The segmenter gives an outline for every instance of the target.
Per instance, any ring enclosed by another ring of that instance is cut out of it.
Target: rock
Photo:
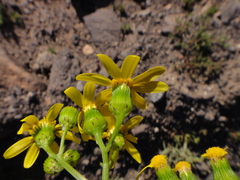
[[[84,55],[89,55],[93,54],[94,50],[93,50],[92,46],[91,46],[88,44],[86,44],[83,48],[82,50]]]
[[[151,14],[151,12],[150,8],[149,8],[139,11],[135,14],[138,14],[136,15],[143,18]]]
[[[222,3],[224,4],[220,7],[221,13],[221,21],[225,24],[229,24],[231,20],[232,20],[238,16],[240,15],[240,2],[237,0],[228,0],[230,1],[226,1],[226,3]]]
[[[70,60],[73,58],[69,49],[65,49],[61,51],[57,54],[57,55],[53,60],[53,64],[51,70],[50,76],[49,78],[49,82],[47,90],[47,96],[51,98],[52,103],[56,103],[57,101],[56,96],[61,96],[64,90],[70,86],[71,78],[70,74],[71,70],[72,61]]]
[[[121,32],[120,30],[121,28],[121,23],[117,16],[112,9],[108,8],[102,8],[97,10],[93,13],[83,17],[85,23],[92,36],[92,39],[94,43],[100,45],[104,43],[113,44],[119,41],[120,36]]]
[[[172,33],[177,24],[177,20],[181,20],[181,18],[182,18],[184,14],[183,13],[179,13],[177,14],[172,14],[165,16],[162,22],[163,26],[162,24],[162,33],[166,34],[171,33]]]
[[[30,90],[35,90],[40,88],[43,84],[37,76],[29,73],[18,65],[13,62],[7,54],[5,50],[1,47],[0,48],[0,86],[5,87],[9,89],[15,86],[17,86],[23,89]]]
[[[161,100],[164,94],[164,92],[159,92],[161,93],[152,93],[150,94],[150,98],[153,103],[155,103]]]
[[[35,71],[40,70],[43,72],[44,69],[49,71],[50,70],[52,66],[52,62],[55,55],[54,55],[47,51],[45,51],[43,52],[38,54],[37,59],[36,57],[36,61],[33,65],[33,68]]]

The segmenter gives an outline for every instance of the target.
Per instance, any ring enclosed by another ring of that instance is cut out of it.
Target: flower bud
[[[65,107],[61,110],[59,117],[59,124],[61,125],[63,129],[67,129],[68,130],[74,127],[76,124],[78,120],[78,115],[79,113],[77,109],[73,107],[69,106]]]
[[[59,173],[63,170],[63,168],[54,158],[50,157],[48,157],[44,162],[43,167],[44,171],[48,174],[53,175],[55,175]]]
[[[109,110],[115,115],[123,114],[125,118],[130,112],[131,112],[133,108],[131,96],[131,92],[130,87],[125,84],[123,84],[116,86],[112,91],[112,96],[109,103]]]
[[[80,155],[78,151],[73,149],[70,149],[66,151],[63,155],[64,160],[68,162],[71,166],[75,167],[77,164],[80,158]]]
[[[122,134],[118,134],[115,139],[113,143],[111,148],[114,150],[122,150],[125,145],[125,141],[123,135]]]
[[[107,127],[107,122],[100,112],[96,109],[94,108],[92,108],[84,112],[83,130],[85,133],[91,136],[95,136],[96,133],[101,134]]]

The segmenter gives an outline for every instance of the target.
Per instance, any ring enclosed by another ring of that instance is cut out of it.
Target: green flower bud
[[[115,87],[112,92],[112,96],[109,103],[109,110],[115,115],[123,114],[125,118],[130,112],[131,112],[133,108],[131,96],[131,92],[130,87],[125,84],[122,84]]]
[[[107,122],[100,112],[96,109],[94,108],[92,108],[84,112],[84,118],[83,127],[83,131],[87,134],[93,136],[95,136],[95,134],[101,134],[105,129],[106,131],[107,126]]]
[[[59,117],[59,123],[62,127],[63,129],[66,128],[68,130],[74,127],[76,124],[78,120],[78,115],[79,113],[77,109],[73,107],[69,106],[65,107],[61,110]]]
[[[44,171],[48,174],[53,175],[55,175],[59,173],[63,170],[63,168],[54,158],[50,157],[48,157],[44,162],[43,167]]]
[[[118,134],[115,139],[113,143],[111,148],[114,150],[122,150],[125,145],[125,141],[123,135],[122,134]]]
[[[70,149],[66,151],[63,155],[64,160],[68,162],[71,166],[75,167],[77,164],[80,158],[80,155],[78,151],[73,149]]]
[[[34,134],[34,139],[38,147],[45,149],[43,148],[48,147],[53,143],[53,142],[55,138],[54,125],[46,123],[44,123],[40,128],[37,133]]]

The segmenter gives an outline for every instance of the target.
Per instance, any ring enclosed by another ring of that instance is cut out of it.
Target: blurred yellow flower
[[[29,168],[33,165],[37,158],[39,154],[40,150],[39,144],[42,142],[38,142],[35,138],[40,133],[37,133],[43,129],[47,129],[50,133],[52,131],[54,135],[54,133],[59,136],[62,134],[61,127],[58,125],[56,125],[56,119],[63,106],[63,104],[58,103],[54,105],[47,111],[46,117],[41,120],[39,120],[36,116],[32,115],[30,115],[20,121],[24,122],[17,133],[18,134],[23,134],[24,132],[28,132],[30,136],[24,138],[20,140],[11,146],[4,152],[3,156],[5,159],[9,159],[16,156],[25,150],[28,149],[27,153],[24,160],[24,168]],[[49,144],[51,145],[51,149],[55,152],[57,153],[59,148],[57,144],[54,140],[54,136],[53,138],[49,137]],[[78,143],[80,143],[79,139],[73,134],[70,132],[68,132],[66,138],[67,139],[72,140]]]
[[[229,153],[225,150],[229,148],[225,148],[223,149],[219,147],[212,147],[208,149],[207,149],[205,154],[204,154],[201,156],[212,160],[213,160],[213,161],[217,159],[221,159],[225,157],[225,156]]]
[[[125,84],[130,87],[131,91],[131,95],[133,103],[135,106],[141,109],[147,109],[147,104],[144,98],[137,93],[154,93],[163,92],[168,90],[168,86],[165,82],[154,81],[156,78],[165,72],[165,68],[161,66],[154,67],[139,75],[133,78],[131,78],[138,64],[140,57],[135,55],[130,55],[125,58],[120,69],[111,58],[103,54],[98,54],[99,59],[100,59],[109,75],[113,78],[112,80],[102,75],[94,73],[87,73],[79,74],[76,78],[76,80],[80,80],[93,82],[100,85],[106,86],[110,86],[112,88],[104,90],[104,94],[106,97],[110,97],[112,92],[117,85]]]

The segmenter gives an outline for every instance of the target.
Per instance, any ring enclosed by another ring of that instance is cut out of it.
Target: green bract
[[[50,157],[48,157],[44,162],[43,167],[44,171],[48,174],[53,175],[55,175],[59,173],[63,170],[63,168],[54,158]]]
[[[67,150],[63,155],[64,160],[66,160],[70,165],[74,167],[75,166],[76,166],[80,158],[80,155],[77,150],[71,149]]]
[[[38,147],[42,148],[49,147],[54,141],[55,137],[54,126],[51,124],[47,124],[46,126],[42,126],[39,130],[34,136],[35,141]]]
[[[59,117],[59,124],[63,127],[61,128],[66,128],[67,130],[73,128],[77,123],[78,119],[78,115],[79,113],[77,109],[73,107],[69,106],[65,107],[61,110]]]
[[[132,102],[131,93],[130,87],[125,84],[121,84],[121,85],[116,86],[112,92],[112,96],[110,101],[109,104],[109,110],[115,115],[123,114],[125,118],[132,110],[133,108]]]
[[[96,109],[94,108],[92,108],[85,111],[84,116],[85,114],[83,125],[83,131],[87,134],[93,136],[95,136],[97,133],[100,134],[105,130],[106,130],[107,126],[107,122],[100,112]]]

